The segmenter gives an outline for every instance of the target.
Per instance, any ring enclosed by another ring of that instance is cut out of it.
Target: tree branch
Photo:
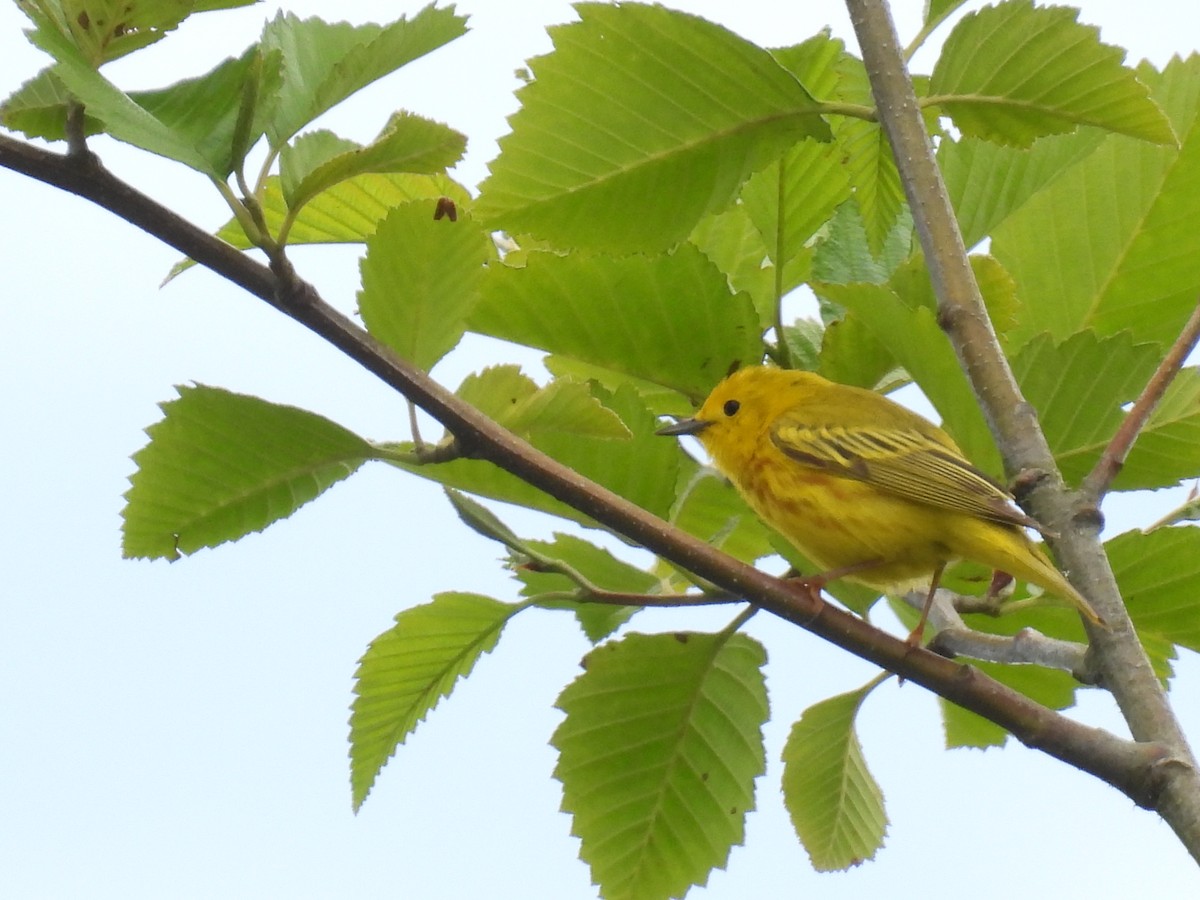
[[[441,422],[454,434],[465,452],[490,461],[657,554],[768,611],[1004,727],[1025,744],[1087,771],[1125,793],[1142,807],[1155,808],[1172,773],[1187,766],[1170,765],[1172,748],[1154,743],[1134,743],[1081,724],[1044,707],[971,668],[916,648],[805,591],[741,562],[669,524],[539,452],[430,379],[320,298],[315,289],[298,278],[281,254],[265,267],[122,182],[93,160],[85,164],[0,136],[0,164],[96,203],[262,299],[318,334]]]
[[[1134,443],[1200,338],[1200,304],[1198,304],[1181,332],[1117,430],[1094,467],[1081,484],[1080,493],[1087,502],[1098,505],[1123,465]]]
[[[1109,624],[1108,629],[1087,626],[1098,666],[1136,740],[1161,743],[1178,764],[1164,767],[1164,806],[1161,810],[1193,857],[1200,861],[1200,780],[1192,753],[1131,624],[1098,537],[1101,522],[1093,505],[1076,506],[1066,491],[1032,407],[1023,398],[1000,347],[980,295],[919,108],[888,7],[882,0],[846,0],[879,112],[880,122],[891,144],[937,296],[939,318],[974,389],[1010,473],[1044,473],[1029,498],[1041,520],[1062,537],[1054,543],[1058,557],[1078,586]]]

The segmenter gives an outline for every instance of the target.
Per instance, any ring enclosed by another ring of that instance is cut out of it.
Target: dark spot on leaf
[[[678,632],[673,635],[677,641],[681,643],[687,643],[689,639],[688,633]]]
[[[434,216],[435,221],[445,218],[452,222],[457,222],[457,208],[455,203],[448,197],[443,196],[438,198],[436,205]]]

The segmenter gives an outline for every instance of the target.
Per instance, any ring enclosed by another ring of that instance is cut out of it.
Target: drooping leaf
[[[408,609],[396,616],[396,625],[372,640],[355,673],[355,696],[350,721],[351,784],[354,810],[358,810],[371,790],[381,769],[434,707],[451,692],[459,679],[468,676],[481,656],[495,648],[505,624],[524,606],[507,604],[475,593],[442,593],[427,604]]]
[[[455,164],[465,149],[466,137],[444,125],[410,113],[401,112],[394,115],[375,141],[364,147],[337,139],[327,131],[303,136],[281,154],[281,176],[285,200],[293,211],[336,184],[362,174],[402,172],[434,174]],[[320,143],[316,153],[301,156],[302,141],[309,145]],[[315,142],[304,140],[317,135]]]
[[[686,244],[662,256],[598,257],[531,253],[523,269],[491,265],[484,280],[482,300],[469,319],[472,330],[609,368],[678,390],[694,398],[701,398],[725,375],[731,363],[758,361],[762,354],[759,321],[748,296],[731,293],[723,274],[694,247]]]
[[[563,784],[563,810],[573,815],[573,831],[582,841],[581,857],[590,865],[593,878],[608,900],[646,900],[682,896],[692,884],[704,884],[711,869],[724,865],[731,847],[744,839],[744,815],[754,805],[754,781],[764,768],[761,727],[768,710],[761,670],[766,655],[760,645],[743,635],[684,634],[631,635],[593,650],[584,660],[585,671],[560,696],[558,705],[567,716],[551,740],[561,755],[554,774]]]
[[[725,275],[732,291],[746,293],[751,299],[758,316],[760,326],[764,331],[774,325],[777,297],[776,270],[762,236],[751,220],[743,204],[735,203],[720,212],[704,216],[688,236],[688,242],[697,248]],[[797,275],[794,270],[784,274],[785,284]],[[799,275],[798,281],[806,280],[806,272]]]
[[[1067,7],[1035,7],[1030,0],[1011,0],[966,14],[949,36],[930,79],[931,99],[947,112],[963,134],[1026,147],[1038,136],[1068,132],[1080,125],[1092,125],[1154,143],[1173,145],[1176,139],[1170,123],[1133,71],[1122,66],[1123,50],[1100,43],[1098,29],[1077,23],[1078,11]]]
[[[125,557],[173,558],[242,537],[290,514],[378,454],[368,442],[329,420],[300,409],[205,386],[179,386],[179,399],[162,404],[164,419],[146,429],[151,442],[132,457],[138,469],[131,477],[123,517],[123,550]]]
[[[428,201],[415,201],[395,207],[367,240],[366,254],[361,261],[362,288],[358,295],[360,313],[368,330],[402,357],[423,369],[429,369],[458,343],[465,330],[465,320],[478,299],[479,286],[491,243],[468,215],[459,215],[456,221],[434,218],[435,204]]]
[[[412,61],[465,34],[465,18],[456,14],[453,6],[438,8],[431,3],[411,17],[402,17],[389,25],[329,23],[313,18],[302,20],[291,14],[280,14],[265,27],[261,43],[266,50],[276,50],[282,55],[284,76],[277,107],[268,131],[272,147],[279,148],[319,115],[366,86]]]
[[[804,254],[806,246],[837,208],[850,196],[851,186],[835,145],[806,140],[786,152],[780,160],[750,178],[742,190],[742,204],[761,236],[776,270],[787,271],[790,264]],[[781,287],[785,294],[796,285],[786,281]]]
[[[444,492],[460,519],[473,530],[485,537],[495,540],[505,545],[509,549],[519,551],[525,547],[525,543],[490,510],[460,492],[447,488]]]
[[[174,133],[191,142],[223,179],[241,165],[247,151],[262,136],[280,79],[280,60],[277,54],[263,54],[255,45],[238,58],[228,60],[198,78],[184,80],[161,90],[133,93],[130,97]]]
[[[817,871],[844,870],[873,858],[883,844],[888,824],[881,791],[867,767],[854,725],[859,709],[871,686],[828,699],[808,708],[793,726],[783,750],[784,772],[782,782],[784,800],[793,824]]]
[[[520,91],[521,109],[511,118],[512,134],[501,141],[501,152],[481,190],[478,212],[493,226],[546,239],[561,247],[584,246],[621,252],[664,249],[684,238],[704,214],[728,205],[742,181],[802,136],[829,140],[829,132],[810,93],[765,51],[696,16],[648,5],[581,3],[575,7],[582,21],[550,29],[556,51],[531,62],[534,79]]]

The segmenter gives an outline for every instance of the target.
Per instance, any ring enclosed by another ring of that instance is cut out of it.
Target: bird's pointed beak
[[[671,436],[696,435],[711,425],[712,421],[706,421],[693,418],[685,418],[674,423],[663,426],[656,430],[655,434],[661,436]]]

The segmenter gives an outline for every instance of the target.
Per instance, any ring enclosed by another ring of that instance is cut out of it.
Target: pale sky
[[[596,896],[560,802],[549,738],[560,717],[551,707],[588,648],[573,622],[561,614],[525,614],[387,766],[359,816],[351,814],[346,741],[352,672],[367,643],[401,610],[447,590],[474,590],[511,601],[517,589],[495,563],[501,548],[462,528],[436,487],[376,464],[266,532],[168,565],[120,559],[119,515],[134,454],[175,384],[197,381],[311,409],[372,438],[404,438],[407,418],[401,400],[332,349],[253,298],[198,269],[158,289],[177,254],[84,202],[0,169],[0,255],[5,281],[0,316],[0,382],[7,422],[0,463],[8,473],[0,527],[0,896],[7,898],[289,898],[394,897],[406,900],[587,900]],[[762,614],[747,629],[769,648],[768,765],[743,847],[690,900],[916,897],[953,890],[976,899],[1197,896],[1200,873],[1165,825],[1091,777],[1025,748],[945,752],[935,699],[917,686],[887,683],[868,700],[858,726],[869,766],[885,792],[892,826],[878,859],[846,874],[814,874],[790,827],[779,796],[779,754],[789,726],[810,703],[866,683],[874,668]],[[471,138],[459,179],[477,185],[514,108],[515,69],[550,47],[544,28],[573,16],[564,2],[463,0],[472,33],[357,96],[321,123],[351,138],[369,139],[399,106],[445,121]],[[152,87],[199,72],[248,45],[277,4],[204,16],[155,48],[112,67],[111,76],[128,88]],[[1083,0],[1080,20],[1101,26],[1103,37],[1158,65],[1200,46],[1200,14],[1193,0]],[[680,0],[674,6],[707,16],[764,45],[797,43],[825,26],[854,42],[841,4]],[[175,164],[99,140],[92,145],[118,173],[208,228],[228,215],[203,179]],[[357,249],[314,248],[294,252],[297,267],[343,310],[354,306]],[[18,33],[24,19],[8,3],[0,4],[0,92],[7,95],[45,61]],[[421,2],[308,2],[287,6],[302,15],[340,15],[358,23],[416,11]],[[1200,741],[1200,664],[1187,652],[1177,664],[1174,702],[1193,738]],[[636,630],[722,627],[730,612],[652,611],[637,618]],[[434,373],[447,384],[496,359],[493,347],[472,340]],[[1111,532],[1155,520],[1174,502],[1146,496],[1122,505]],[[1107,695],[1086,691],[1077,718],[1125,733]],[[497,509],[517,532],[540,537],[561,524],[517,511]],[[914,32],[922,3],[895,4],[902,37]]]

